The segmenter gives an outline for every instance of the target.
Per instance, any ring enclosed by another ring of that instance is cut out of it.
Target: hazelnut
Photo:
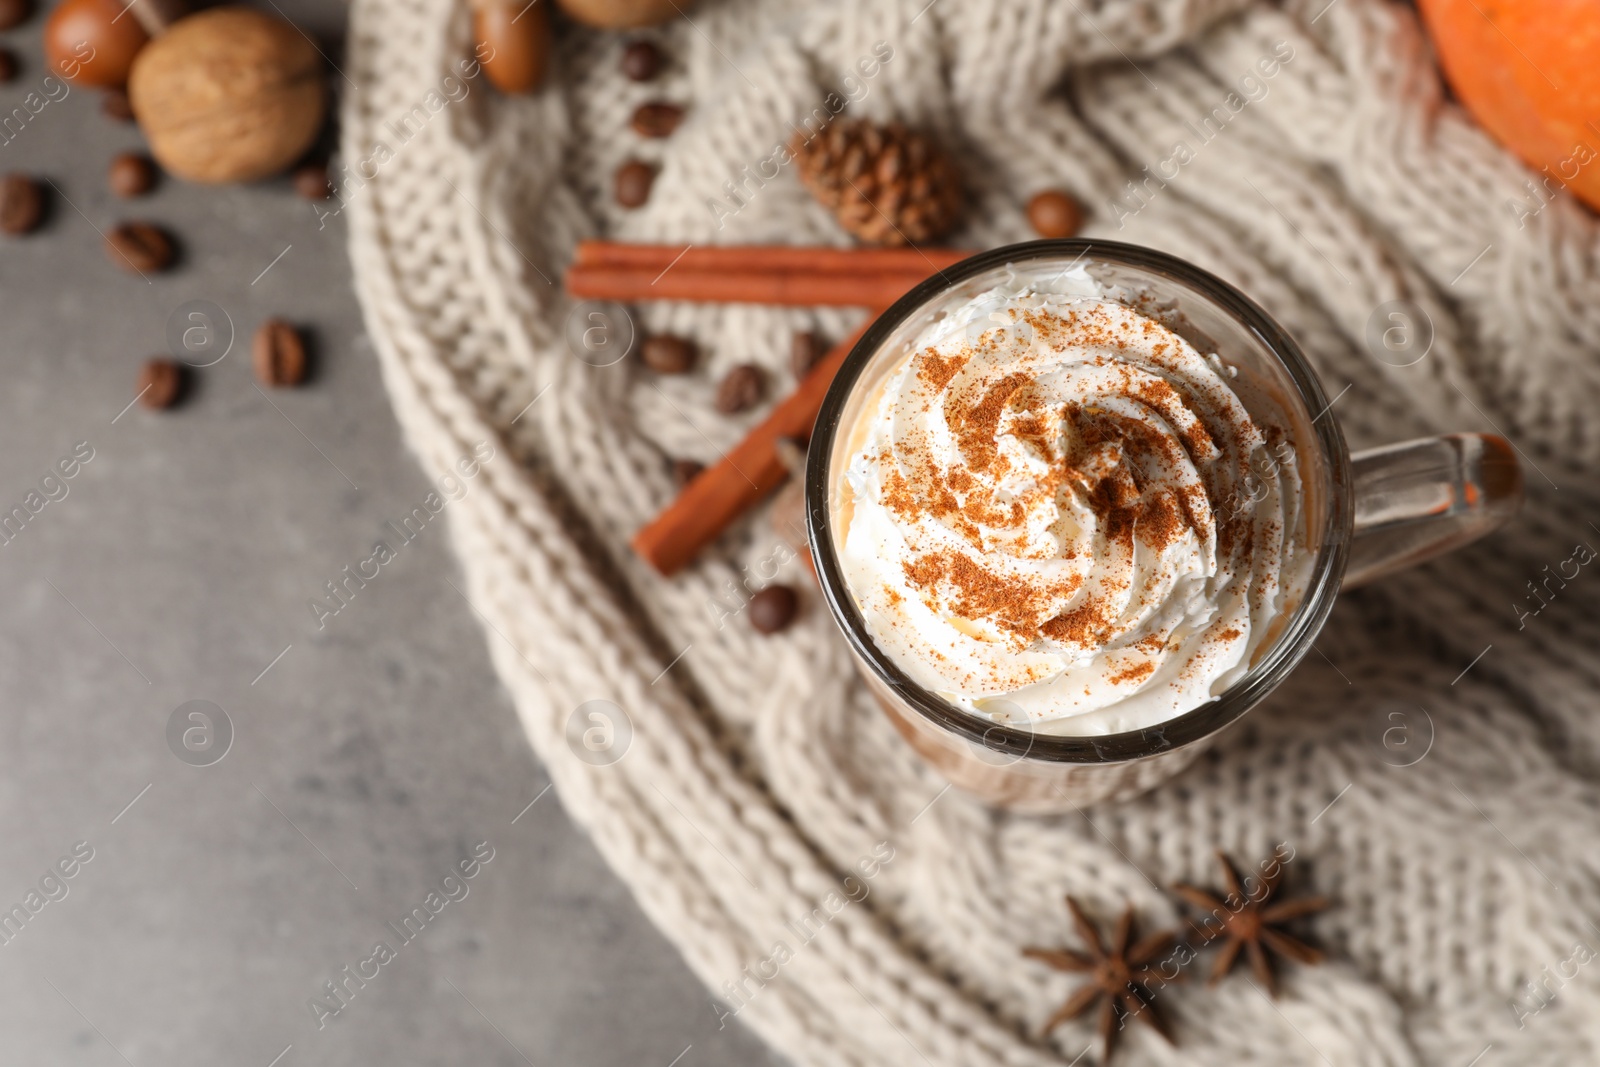
[[[1066,193],[1058,190],[1047,190],[1037,194],[1028,202],[1027,213],[1030,224],[1041,237],[1049,239],[1067,238],[1076,235],[1083,223],[1083,213],[1077,202]]]
[[[483,48],[483,70],[489,81],[504,94],[525,93],[537,88],[542,81],[549,63],[551,35],[547,3],[524,4],[513,0],[475,0],[473,17],[474,38]]]
[[[650,26],[668,21],[691,7],[690,0],[557,0],[563,12],[575,21],[600,29],[629,29]]]
[[[137,17],[123,17],[123,4],[117,0],[64,0],[52,12],[45,26],[43,45],[48,65],[52,71],[75,84],[105,88],[118,88],[126,83],[136,55],[151,39]]]

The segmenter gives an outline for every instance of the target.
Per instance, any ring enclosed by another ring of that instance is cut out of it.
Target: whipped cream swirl
[[[844,573],[874,640],[917,684],[986,719],[1054,734],[1097,735],[1153,726],[1211,700],[1247,671],[1258,648],[1274,637],[1301,591],[1295,578],[1300,480],[1293,452],[1277,430],[1262,432],[1230,386],[1233,370],[1148,314],[1108,298],[1082,270],[1048,282],[1018,279],[977,296],[930,326],[853,427],[850,459],[838,499]]]

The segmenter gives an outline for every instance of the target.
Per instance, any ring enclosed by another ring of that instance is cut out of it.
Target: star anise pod
[[[1152,982],[1178,980],[1161,974],[1154,961],[1177,941],[1174,932],[1155,933],[1133,943],[1134,909],[1129,905],[1117,924],[1109,944],[1103,942],[1100,933],[1073,897],[1065,897],[1079,937],[1087,948],[1087,953],[1063,949],[1025,948],[1022,955],[1042,961],[1056,970],[1089,975],[1089,980],[1077,989],[1043,1025],[1047,1033],[1063,1022],[1080,1016],[1099,1003],[1098,1032],[1103,1046],[1102,1065],[1111,1057],[1118,1034],[1129,1015],[1144,1021],[1170,1043],[1174,1041],[1168,1027],[1157,1013],[1148,987]]]
[[[1305,897],[1271,902],[1282,881],[1284,869],[1278,862],[1270,875],[1263,873],[1257,896],[1247,894],[1235,866],[1223,852],[1216,852],[1223,870],[1227,894],[1223,898],[1198,887],[1182,884],[1173,886],[1175,894],[1208,914],[1199,921],[1191,920],[1191,927],[1206,944],[1220,936],[1227,938],[1212,968],[1210,984],[1216,984],[1232,970],[1243,950],[1259,980],[1275,998],[1278,991],[1276,971],[1268,952],[1311,966],[1323,962],[1323,952],[1279,928],[1284,924],[1328,908],[1330,902],[1324,897]]]

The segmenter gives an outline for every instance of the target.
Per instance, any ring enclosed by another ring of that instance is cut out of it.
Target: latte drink
[[[1171,312],[1134,294],[1108,292],[1080,268],[1014,272],[926,325],[842,430],[848,457],[829,492],[841,574],[873,643],[915,684],[980,720],[1043,735],[1093,737],[1152,728],[1212,701],[1247,673],[1277,638],[1304,593],[1312,556],[1302,537],[1302,475],[1292,444],[1277,426],[1256,422],[1243,399],[1239,368]]]

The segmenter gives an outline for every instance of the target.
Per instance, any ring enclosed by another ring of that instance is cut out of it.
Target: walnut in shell
[[[327,106],[321,58],[315,46],[294,26],[273,16],[240,6],[208,9],[182,19],[138,53],[127,85],[132,107],[154,155],[166,171],[196,182],[215,183],[257,180],[285,170],[308,150],[321,128]]]

